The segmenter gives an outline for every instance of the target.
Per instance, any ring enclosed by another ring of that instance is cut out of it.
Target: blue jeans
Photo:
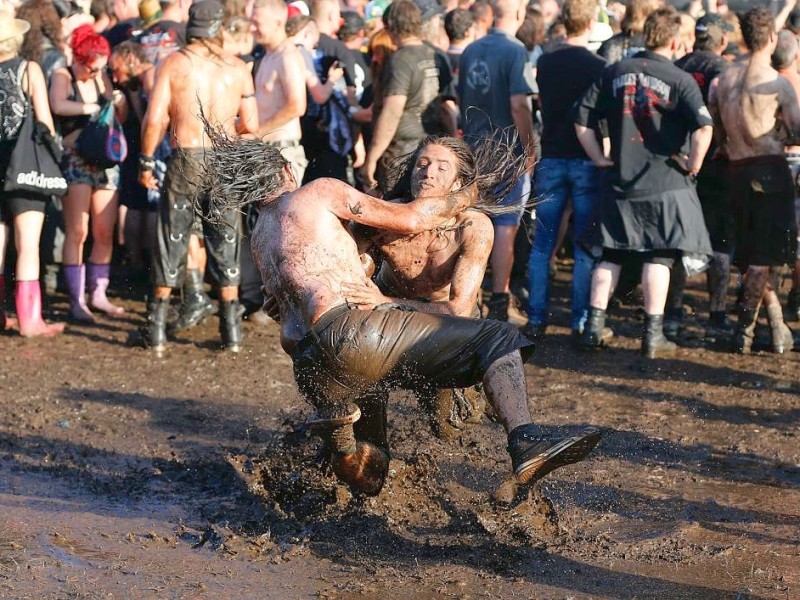
[[[594,261],[577,242],[592,224],[594,212],[604,194],[605,179],[602,172],[588,160],[574,159],[554,159],[542,158],[536,166],[535,183],[535,194],[540,203],[536,205],[535,237],[528,264],[529,284],[529,323],[536,325],[546,325],[548,320],[549,290],[549,260],[554,249],[563,215],[570,199],[573,207],[573,245],[575,258],[572,285],[571,329],[581,331],[587,318],[591,283],[591,277]]]

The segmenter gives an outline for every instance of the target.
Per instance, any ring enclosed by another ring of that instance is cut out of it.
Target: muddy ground
[[[215,319],[175,341],[163,360],[133,346],[144,305],[129,299],[127,317],[90,326],[71,326],[66,335],[50,340],[0,336],[0,598],[596,598],[800,598],[800,354],[735,356],[703,342],[699,319],[690,316],[686,345],[675,358],[645,364],[637,355],[639,322],[634,308],[622,308],[611,322],[618,335],[609,351],[591,355],[575,354],[570,345],[566,311],[556,311],[550,332],[526,370],[534,418],[548,430],[596,425],[608,431],[592,460],[554,472],[512,509],[493,505],[491,495],[510,469],[500,426],[487,418],[452,443],[433,438],[413,399],[394,395],[390,410],[390,439],[394,454],[390,479],[379,498],[355,499],[323,470],[319,443],[302,425],[311,410],[297,397],[288,357],[279,350],[276,325],[246,325],[246,347],[238,357],[218,351]],[[63,317],[66,299],[56,296],[50,315]],[[699,310],[703,305],[698,281],[688,304]],[[554,302],[566,305],[562,272]]]

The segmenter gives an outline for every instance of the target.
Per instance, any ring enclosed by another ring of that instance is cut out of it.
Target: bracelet
[[[139,160],[139,166],[141,171],[154,171],[156,167],[156,162],[153,156],[140,155]]]

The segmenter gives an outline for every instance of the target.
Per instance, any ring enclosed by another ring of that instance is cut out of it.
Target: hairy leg
[[[495,361],[487,370],[483,379],[484,387],[488,398],[501,421],[507,433],[519,426],[531,423],[531,416],[529,407],[522,359],[519,351],[514,351]]]

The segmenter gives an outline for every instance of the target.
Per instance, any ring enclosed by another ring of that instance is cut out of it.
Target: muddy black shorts
[[[495,361],[516,350],[520,350],[525,361],[533,351],[533,344],[519,333],[515,327],[505,322],[422,313],[393,304],[387,304],[368,311],[339,306],[325,313],[299,343],[292,355],[295,379],[301,392],[308,401],[319,409],[341,406],[375,389],[414,389],[424,386],[443,388],[465,388],[481,382],[486,371]]]
[[[733,213],[736,224],[736,262],[740,267],[753,266],[778,266],[795,261],[797,242],[797,233],[794,210],[794,185],[786,157],[774,155],[729,162],[729,181]]]
[[[158,244],[154,264],[153,277],[155,286],[175,288],[181,286],[187,258],[190,233],[198,220],[195,204],[198,183],[205,177],[204,162],[204,150],[175,150],[169,160],[158,210]],[[240,259],[241,241],[240,230],[241,216],[239,212],[232,210],[222,214],[223,223],[213,224],[201,219],[202,230],[208,257],[208,268],[220,286],[238,286],[240,282]],[[204,210],[207,199],[199,198],[199,206]]]

